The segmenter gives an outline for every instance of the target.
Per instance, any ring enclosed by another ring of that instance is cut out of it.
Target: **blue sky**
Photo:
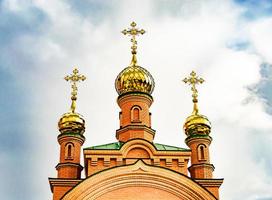
[[[148,32],[139,39],[139,63],[151,72],[156,82],[154,97],[155,101],[152,106],[153,128],[157,131],[156,142],[185,147],[182,124],[191,111],[190,90],[180,81],[194,69],[207,81],[200,89],[200,112],[208,116],[213,125],[212,135],[214,139],[211,149],[212,162],[215,166],[215,176],[219,178],[224,177],[225,181],[221,189],[221,198],[233,200],[247,199],[252,200],[272,200],[272,147],[272,95],[271,91],[272,55],[272,1],[248,1],[244,0],[228,1],[180,1],[176,0],[142,1],[106,1],[90,0],[86,1],[64,0],[59,1],[43,0],[0,0],[0,114],[0,122],[2,129],[0,136],[0,164],[1,172],[0,195],[2,199],[34,199],[51,199],[51,194],[47,178],[56,176],[55,167],[58,162],[59,152],[57,140],[57,121],[62,114],[68,111],[70,87],[62,78],[76,66],[89,78],[79,86],[78,111],[86,117],[86,140],[84,147],[115,141],[115,131],[118,127],[118,115],[119,109],[116,103],[117,94],[114,88],[114,79],[121,70],[128,65],[130,60],[129,39],[121,35],[120,31],[127,27],[133,19]]]

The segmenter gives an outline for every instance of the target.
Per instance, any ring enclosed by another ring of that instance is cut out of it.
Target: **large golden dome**
[[[119,95],[130,92],[141,92],[146,93],[151,95],[154,89],[155,83],[153,78],[151,74],[145,69],[139,66],[133,65],[128,67],[127,67],[120,72],[115,81],[115,86],[116,90]]]
[[[131,48],[132,58],[130,66],[127,67],[120,72],[115,81],[115,87],[118,94],[120,95],[131,92],[139,92],[146,93],[150,95],[151,95],[154,89],[155,83],[153,78],[151,74],[145,69],[141,67],[137,64],[137,60],[136,56],[137,52],[137,45],[136,36],[145,33],[145,30],[142,29],[140,30],[136,28],[136,24],[137,23],[133,22],[131,24],[131,28],[123,30],[122,32],[124,35],[128,35],[132,37],[131,40],[132,44]]]
[[[186,135],[188,136],[197,135],[208,135],[210,134],[211,124],[207,117],[203,115],[197,114],[193,114],[187,118],[185,122],[183,127]]]
[[[65,133],[82,134],[85,132],[85,121],[81,115],[77,113],[73,112],[67,112],[69,113],[65,113],[60,119],[58,123],[59,130],[61,133]]]

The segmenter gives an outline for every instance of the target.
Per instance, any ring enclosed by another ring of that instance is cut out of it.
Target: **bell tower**
[[[198,100],[198,92],[196,88],[196,84],[202,84],[204,81],[204,79],[198,77],[194,71],[192,71],[189,77],[182,80],[187,84],[191,85],[192,96],[193,100],[193,111],[191,115],[187,118],[184,124],[184,130],[187,137],[184,141],[191,150],[191,166],[189,167],[189,171],[192,179],[193,179],[201,185],[206,188],[218,198],[219,198],[219,194],[218,190],[223,181],[222,179],[213,179],[214,165],[210,163],[209,147],[212,141],[212,137],[210,136],[211,128],[211,124],[207,117],[203,115],[199,114],[198,105],[197,106]]]
[[[66,76],[65,79],[66,81],[70,81],[72,85],[71,99],[72,101],[70,111],[64,114],[59,120],[58,125],[60,133],[58,136],[58,140],[60,147],[60,159],[58,164],[56,167],[58,174],[56,179],[49,179],[51,187],[53,194],[53,200],[59,200],[62,196],[79,182],[81,178],[81,172],[83,168],[80,163],[81,148],[85,140],[83,134],[85,130],[85,121],[80,114],[75,112],[76,107],[77,93],[77,87],[76,82],[83,81],[87,78],[83,75],[79,75],[77,69],[74,69],[72,74],[70,76]]]
[[[140,30],[136,28],[136,22],[131,22],[131,28],[123,30],[122,32],[124,35],[128,35],[132,37],[131,42],[132,42],[131,51],[132,55],[132,59],[130,65],[120,72],[115,81],[116,90],[119,95],[117,101],[118,104],[121,109],[119,114],[120,126],[116,133],[116,138],[121,142],[126,142],[131,139],[139,138],[147,140],[151,142],[153,141],[155,135],[155,131],[151,127],[151,113],[148,111],[153,102],[153,99],[151,95],[154,89],[155,82],[151,74],[147,70],[143,68],[138,65],[136,56],[137,52],[137,43],[136,38],[139,34],[143,34],[146,32],[142,29]]]

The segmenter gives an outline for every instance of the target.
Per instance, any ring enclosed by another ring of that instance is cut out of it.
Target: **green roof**
[[[154,144],[157,150],[173,151],[187,151],[190,149],[187,149],[179,147],[172,146],[161,144],[156,143]]]
[[[119,150],[122,146],[125,143],[119,142],[114,142],[116,143],[111,143],[102,145],[94,146],[85,148],[83,149],[90,150]],[[178,147],[166,145],[162,144],[154,143],[152,144],[155,145],[156,149],[160,151],[190,151],[189,149]]]
[[[118,142],[116,142],[114,143],[105,144],[101,145],[95,146],[85,148],[83,149],[88,149],[90,150],[95,149],[99,149],[106,150],[104,149],[109,150],[119,150],[123,144],[124,143]]]

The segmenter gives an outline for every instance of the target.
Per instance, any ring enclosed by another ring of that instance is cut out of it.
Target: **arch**
[[[140,106],[136,105],[134,105],[131,109],[131,122],[141,122],[141,112],[142,108]]]
[[[135,158],[139,159],[150,158],[150,154],[145,148],[139,147],[135,147],[131,149],[127,152],[126,158]]]
[[[216,200],[216,198],[209,192],[201,186],[186,176],[181,174],[164,168],[148,165],[141,160],[140,160],[132,165],[122,166],[106,170],[89,177],[83,181],[65,195],[61,200],[93,200],[91,199],[101,200],[108,199],[109,195],[113,199],[135,199],[139,200],[146,199],[146,197],[152,195],[152,199],[170,199],[177,200],[175,199],[192,200]],[[135,196],[135,191],[139,194]]]
[[[67,144],[66,142],[65,149],[65,158],[66,160],[70,160],[74,158],[74,144],[72,142],[68,142]]]
[[[206,150],[207,152],[206,148],[207,148],[205,144],[199,144],[197,147],[197,152],[198,160],[201,161],[206,161],[207,159],[207,155]]]
[[[156,153],[156,149],[155,148],[152,144],[145,140],[141,139],[132,139],[124,144],[121,149],[123,156],[126,157],[130,155],[128,155],[131,150],[140,149],[142,150],[140,151],[144,151],[146,152],[145,154],[147,158],[152,158],[155,153]]]

